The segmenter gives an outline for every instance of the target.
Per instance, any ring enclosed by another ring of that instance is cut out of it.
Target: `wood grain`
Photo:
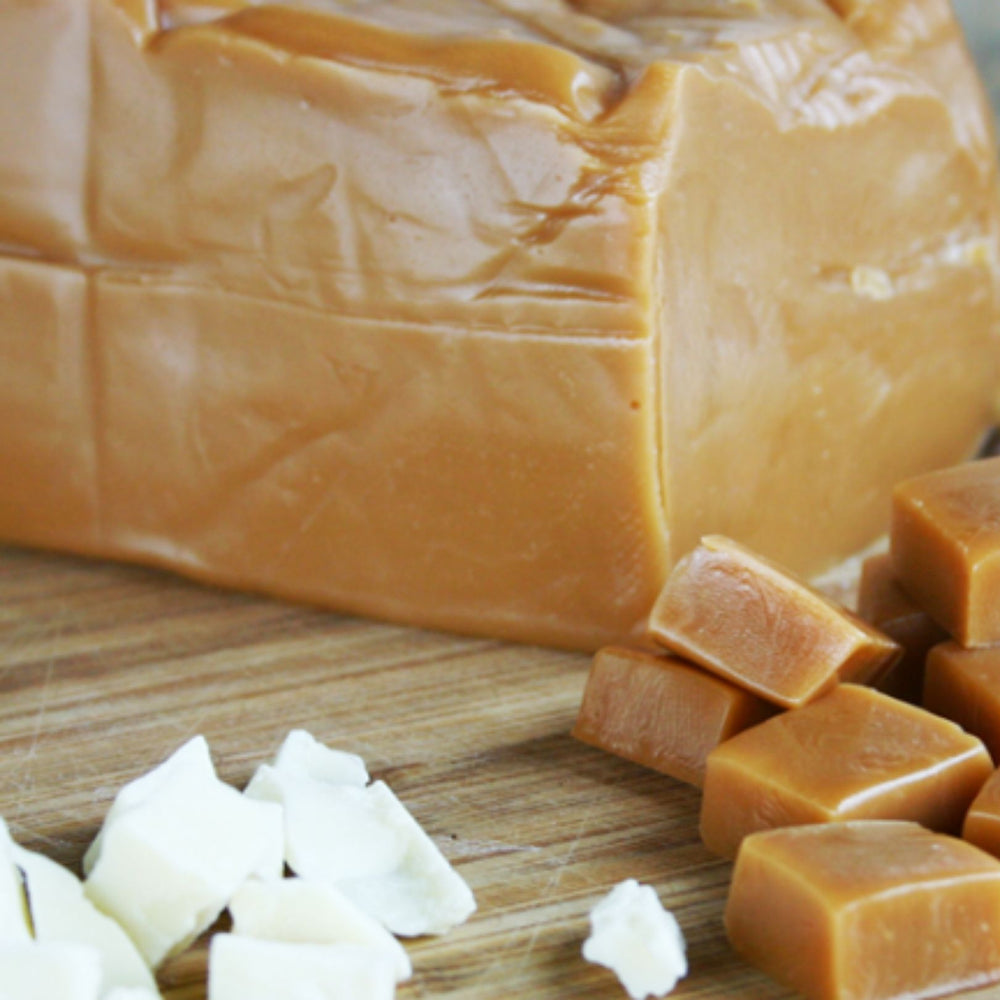
[[[617,882],[628,877],[653,884],[687,935],[691,971],[676,996],[767,1000],[792,996],[741,962],[727,945],[720,920],[731,867],[703,850],[696,832],[697,791],[578,743],[568,736],[584,685],[586,656],[394,627],[205,588],[153,571],[0,548],[0,808],[16,840],[78,869],[82,857],[117,789],[199,732],[209,739],[221,777],[242,786],[258,764],[270,758],[290,727],[304,727],[329,744],[359,753],[405,802],[473,887],[480,909],[468,924],[443,938],[408,942],[416,974],[397,994],[406,998],[624,998],[612,973],[582,961],[588,909]],[[163,968],[159,979],[167,1000],[203,1000],[205,940]],[[967,996],[997,996],[986,989]]]

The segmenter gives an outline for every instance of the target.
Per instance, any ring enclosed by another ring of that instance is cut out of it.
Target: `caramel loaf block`
[[[886,530],[887,496],[898,479],[969,456],[992,418],[996,361],[998,207],[994,142],[986,103],[945,0],[717,2],[512,0],[314,0],[261,4],[243,0],[37,0],[0,4],[0,92],[19,96],[0,105],[0,490],[0,539],[163,565],[208,580],[424,625],[590,649],[639,634],[672,563],[708,531],[729,535],[806,576],[828,569]]]

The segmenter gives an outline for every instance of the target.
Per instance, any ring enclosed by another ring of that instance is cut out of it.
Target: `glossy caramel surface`
[[[890,1000],[907,997],[938,996],[1000,979],[1000,862],[961,840],[929,831],[912,822],[856,821],[762,832],[746,839],[737,859],[725,917],[727,932],[734,947],[748,960],[810,1000]]]
[[[923,704],[931,711],[951,720],[982,739],[996,761],[1000,761],[1000,648],[966,649],[954,642],[950,641],[935,645],[928,654],[923,698]]]
[[[605,647],[594,656],[573,733],[577,739],[699,787],[704,783],[706,757],[719,743],[775,713],[773,705],[677,657],[621,647]]]
[[[856,819],[913,819],[932,829],[957,834],[969,804],[993,770],[991,759],[981,741],[951,722],[869,688],[844,683],[810,705],[785,712],[721,744],[708,756],[700,823],[703,842],[716,853],[733,857],[743,838],[759,829]]]
[[[887,671],[902,651],[892,640],[771,561],[722,536],[706,536],[694,551],[682,559],[674,568],[650,615],[649,633],[656,642],[778,705],[792,707],[807,703],[842,680],[873,680]]]
[[[1000,640],[1000,458],[991,458],[929,473],[900,483],[894,490],[891,550],[894,570],[907,594],[961,644],[972,647],[989,645]]]

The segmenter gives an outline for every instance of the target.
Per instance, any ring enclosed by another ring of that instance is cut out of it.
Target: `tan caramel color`
[[[889,552],[867,558],[862,565],[858,588],[857,603],[859,616],[887,635],[901,647],[903,656],[874,684],[879,690],[913,704],[922,704],[925,664],[930,648],[948,639],[947,633],[928,615],[914,604],[902,590],[894,573]]]
[[[969,456],[991,420],[996,368],[998,202],[991,116],[945,0],[895,0],[885,17],[837,0],[755,0],[751,3],[578,0],[342,0],[17,0],[0,4],[0,93],[19,95],[0,104],[0,524],[2,539],[165,565],[206,581],[262,590],[401,621],[589,649],[639,633],[672,562],[708,531],[724,532],[808,575],[833,566],[884,531],[888,491],[899,478]]]
[[[989,754],[979,739],[947,720],[869,688],[845,683],[810,705],[785,712],[726,741],[708,755],[700,821],[701,836],[707,848],[723,856],[734,856],[742,839],[757,830],[856,819],[911,819],[935,830],[958,834],[967,808],[993,769]]]
[[[956,723],[983,740],[995,760],[1000,762],[1000,648],[966,649],[954,642],[945,642],[932,648],[927,659],[923,704],[929,710]]]
[[[762,832],[745,839],[737,859],[725,914],[726,930],[735,949],[750,962],[809,1000],[898,1000],[938,996],[1000,980],[1000,862],[963,841],[902,822],[858,821]]]
[[[710,751],[724,740],[774,714],[775,707],[747,692],[678,658],[635,649],[605,647],[594,656],[573,734],[580,740],[699,787],[704,783],[705,761]]]
[[[907,594],[964,646],[975,647],[1000,642],[1000,458],[992,458],[932,472],[901,483],[894,489],[891,534],[891,551],[894,570]]]
[[[708,536],[675,566],[650,616],[649,633],[656,642],[780,706],[791,707],[805,704],[843,680],[874,682],[900,657],[901,649],[891,639],[769,560],[722,536]]]
[[[991,775],[973,801],[963,823],[962,838],[1000,859],[1000,768]]]

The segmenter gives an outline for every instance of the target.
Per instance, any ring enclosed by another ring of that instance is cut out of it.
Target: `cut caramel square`
[[[967,649],[954,642],[946,642],[933,647],[927,656],[923,703],[928,710],[953,721],[982,740],[995,760],[1000,759],[1000,648]]]
[[[716,535],[703,537],[699,546],[675,566],[651,613],[648,632],[662,646],[781,706],[794,707],[806,703],[844,679],[870,683],[887,670],[900,654],[900,648],[888,637],[770,561],[728,538]]]
[[[962,837],[966,840],[1000,859],[1000,768],[990,776],[983,786],[970,807],[963,824]]]
[[[782,713],[728,740],[709,753],[700,820],[701,837],[709,849],[723,856],[734,856],[742,839],[759,829],[866,818],[914,820],[941,832],[958,833],[968,806],[992,771],[992,763],[983,743],[948,720],[869,688],[845,684],[808,706]]]
[[[1000,862],[961,840],[929,831],[914,823],[860,821],[813,827],[798,827],[757,833],[745,840],[738,856],[725,913],[726,930],[735,949],[752,964],[811,1000],[888,1000],[934,996],[990,983],[1000,978]]]
[[[775,708],[758,697],[676,657],[636,649],[609,647],[599,650],[593,661],[573,735],[582,741],[699,787],[704,782],[705,762],[710,751],[722,741],[774,714]]]
[[[858,589],[858,615],[888,636],[901,647],[902,655],[875,685],[880,690],[914,704],[921,704],[925,665],[928,652],[935,645],[948,639],[947,633],[925,612],[916,605],[903,591],[893,571],[890,554],[886,552],[866,559],[862,565]]]
[[[906,592],[963,646],[976,647],[1000,642],[1000,458],[993,458],[941,470],[904,481],[894,489],[891,534],[891,551],[894,570]]]

